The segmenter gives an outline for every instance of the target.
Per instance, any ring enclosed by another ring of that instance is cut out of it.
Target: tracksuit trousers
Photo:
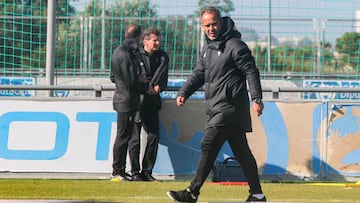
[[[158,149],[159,138],[159,119],[158,110],[154,108],[149,109],[145,108],[140,112],[141,117],[141,121],[136,121],[135,126],[133,133],[129,142],[129,154],[131,161],[131,170],[132,176],[140,172],[146,175],[151,175],[156,161]],[[147,134],[146,146],[144,152],[144,156],[142,160],[141,169],[140,168],[140,145],[141,141],[140,138],[141,128],[142,126]]]
[[[218,153],[225,142],[227,140],[236,159],[242,167],[244,174],[248,181],[250,189],[250,194],[262,194],[262,191],[259,178],[257,164],[255,159],[249,147],[246,136],[246,133],[240,129],[236,126],[228,126],[212,127],[205,129],[204,137],[201,142],[201,153],[196,174],[189,187],[192,193],[196,195],[199,195],[201,187],[208,176],[210,172],[213,168]]]
[[[119,175],[124,176],[125,174],[126,162],[128,147],[128,143],[133,131],[134,125],[134,120],[135,112],[117,112],[117,132],[115,140],[113,147],[113,170],[112,175]]]

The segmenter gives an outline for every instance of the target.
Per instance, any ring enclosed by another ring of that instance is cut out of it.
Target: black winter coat
[[[247,132],[252,132],[250,112],[249,99],[247,88],[247,82],[252,99],[258,98],[262,98],[262,92],[259,73],[254,60],[248,47],[241,39],[241,35],[234,27],[234,23],[229,17],[223,17],[219,38],[216,40],[212,41],[207,38],[207,42],[204,46],[196,66],[184,85],[179,91],[178,95],[187,98],[194,92],[205,84],[206,112],[208,119],[206,127],[222,126],[227,125],[235,125]]]
[[[150,55],[142,48],[140,48],[139,55],[141,58],[141,60],[144,64],[142,72],[144,72],[146,78],[150,78],[150,85],[153,87],[159,84],[161,91],[164,91],[167,87],[168,78],[168,74],[169,58],[166,52],[161,49],[155,51]],[[159,94],[153,95],[145,94],[143,100],[141,108],[145,108],[149,109],[160,110],[161,106],[161,98]]]
[[[113,98],[113,108],[118,112],[127,112],[138,111],[140,108],[140,94],[146,93],[148,89],[149,85],[148,83],[143,83],[139,81],[140,69],[140,65],[137,59],[136,54],[138,54],[138,45],[135,39],[125,39],[122,44],[115,49],[112,56],[111,67],[111,73],[110,80],[116,84],[116,89]]]

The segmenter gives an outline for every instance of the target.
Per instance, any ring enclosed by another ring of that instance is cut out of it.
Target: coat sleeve
[[[160,61],[161,61],[159,66],[154,74],[152,78],[151,83],[152,86],[159,85],[162,91],[166,89],[167,87],[168,77],[169,59],[169,58],[166,52],[162,51],[161,55],[160,56]]]
[[[122,71],[122,66],[124,62],[123,61],[123,57],[121,53],[119,48],[117,48],[114,52],[112,56],[111,65],[111,71],[110,80],[118,86],[122,83],[125,85],[126,85],[125,81],[123,83]]]
[[[251,53],[250,49],[248,47],[244,42],[240,41],[240,45],[236,46],[233,57],[237,67],[246,77],[247,82],[251,97],[252,101],[256,98],[261,98],[262,100],[262,89],[260,81],[260,76],[258,68],[256,66],[254,58]]]
[[[123,85],[127,88],[139,93],[145,93],[148,89],[148,84],[139,82],[136,66],[134,66],[133,62],[130,55],[126,53],[122,52],[118,52],[112,59],[111,77],[110,79],[115,82],[117,86],[122,84]]]

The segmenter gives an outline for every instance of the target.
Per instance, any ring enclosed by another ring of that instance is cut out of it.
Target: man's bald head
[[[135,24],[132,24],[128,26],[125,33],[125,38],[137,38],[141,36],[142,32],[141,28],[140,26]]]

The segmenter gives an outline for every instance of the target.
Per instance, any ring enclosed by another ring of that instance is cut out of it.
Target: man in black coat
[[[134,120],[135,114],[140,108],[140,94],[158,94],[159,92],[153,89],[146,80],[141,77],[140,64],[136,56],[138,52],[139,41],[141,38],[142,31],[140,26],[136,25],[131,25],[126,29],[125,38],[122,44],[115,49],[112,56],[111,67],[111,74],[110,79],[116,86],[115,92],[113,98],[113,108],[117,113],[117,132],[113,148],[113,171],[111,177],[111,181],[117,182],[120,181],[132,181],[131,176],[125,172],[126,164],[126,159],[128,147],[128,143],[134,127]]]
[[[199,88],[205,84],[206,112],[208,118],[201,144],[201,154],[196,174],[189,187],[184,190],[178,191],[170,191],[167,193],[170,198],[178,202],[196,202],[200,193],[201,187],[212,169],[218,153],[225,141],[228,141],[235,157],[242,167],[250,187],[250,195],[246,201],[266,201],[260,184],[257,165],[256,161],[248,145],[246,133],[252,131],[247,83],[249,88],[254,110],[258,116],[262,114],[263,107],[262,98],[262,91],[259,73],[254,60],[248,47],[241,39],[241,34],[235,29],[234,22],[228,17],[221,17],[220,11],[217,8],[211,7],[203,10],[200,16],[203,29],[205,33],[207,42],[203,48],[196,67],[194,69],[192,74],[187,80],[183,87],[179,91],[176,101],[178,106],[183,106],[188,98]]]
[[[135,127],[131,138],[129,142],[129,154],[131,158],[131,170],[133,181],[157,181],[152,175],[152,173],[155,163],[157,155],[159,139],[160,139],[159,130],[159,111],[161,108],[161,98],[159,94],[154,95],[148,94],[144,94],[141,104],[140,117],[135,122]],[[141,72],[142,77],[148,79],[151,87],[163,92],[167,86],[168,74],[169,58],[166,52],[160,49],[160,40],[161,34],[159,30],[154,28],[148,28],[143,33],[143,40],[144,46],[140,48],[139,57],[142,73]],[[139,155],[140,153],[140,138],[141,128],[142,126],[147,134],[146,144],[141,166],[141,174],[140,171]]]

